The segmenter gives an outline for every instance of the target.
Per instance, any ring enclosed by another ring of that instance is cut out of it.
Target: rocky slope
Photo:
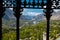
[[[56,12],[55,11],[52,15],[51,20],[60,20],[60,11]]]

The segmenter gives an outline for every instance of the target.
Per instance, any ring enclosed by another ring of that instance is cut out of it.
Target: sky
[[[43,9],[25,9],[24,7],[22,14],[23,15],[34,16],[38,15],[43,13]],[[10,8],[8,9],[12,10],[14,9]]]
[[[43,9],[25,9],[24,7],[22,14],[23,15],[35,16],[43,13]],[[12,10],[14,9],[10,8],[8,9]]]
[[[35,16],[41,14],[43,14],[43,9],[23,9],[22,15],[24,15]],[[54,9],[55,13],[56,12],[60,11],[60,9]],[[10,8],[8,9],[12,10],[14,9]]]
[[[22,11],[23,15],[35,16],[41,14],[45,13],[43,11],[43,9],[24,9],[23,13]],[[54,12],[56,12],[60,11],[60,9],[54,9]]]
[[[24,9],[23,13],[22,11],[23,15],[25,15],[36,16],[36,15],[41,14],[43,13],[43,9]]]

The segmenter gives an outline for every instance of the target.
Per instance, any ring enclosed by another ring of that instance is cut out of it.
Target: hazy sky
[[[43,13],[43,9],[24,9],[23,13],[22,11],[23,15],[28,15],[35,16],[39,14],[42,14]]]
[[[24,9],[22,13],[24,15],[36,16],[36,15],[41,14],[43,13],[43,9]],[[60,9],[54,9],[55,13],[56,12],[60,11]],[[12,8],[9,9],[14,10]]]

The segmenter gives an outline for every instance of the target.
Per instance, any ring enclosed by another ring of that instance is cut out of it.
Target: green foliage
[[[16,33],[14,32],[9,32],[4,34],[3,35],[3,36],[2,40],[16,40]]]
[[[46,22],[42,22],[38,23],[36,25],[26,26],[22,27],[19,31],[20,31],[20,36],[19,34],[20,38],[20,39],[25,40],[25,39],[28,40],[38,40],[36,39],[41,40],[43,40],[43,33],[47,32],[46,31]],[[50,31],[49,38],[55,40],[56,40],[57,37],[59,37],[60,31],[60,21],[59,20],[57,21],[51,21],[50,29],[49,33]],[[6,28],[8,27],[5,28],[4,26],[2,32],[3,30],[3,38],[1,39],[6,40],[16,40],[16,29],[12,28]],[[6,26],[6,25],[5,24],[5,26]]]

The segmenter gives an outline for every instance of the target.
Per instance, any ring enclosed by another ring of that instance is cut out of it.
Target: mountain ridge
[[[45,20],[46,18],[45,19],[44,14],[45,13],[34,16],[25,15],[21,15],[20,19],[23,20],[33,20],[31,19],[40,20]],[[14,15],[14,12],[11,10],[7,8],[5,12],[5,16],[2,18],[5,19],[9,20],[14,19],[15,20],[16,19]],[[51,20],[60,20],[60,11],[56,12],[54,12],[52,13]]]

